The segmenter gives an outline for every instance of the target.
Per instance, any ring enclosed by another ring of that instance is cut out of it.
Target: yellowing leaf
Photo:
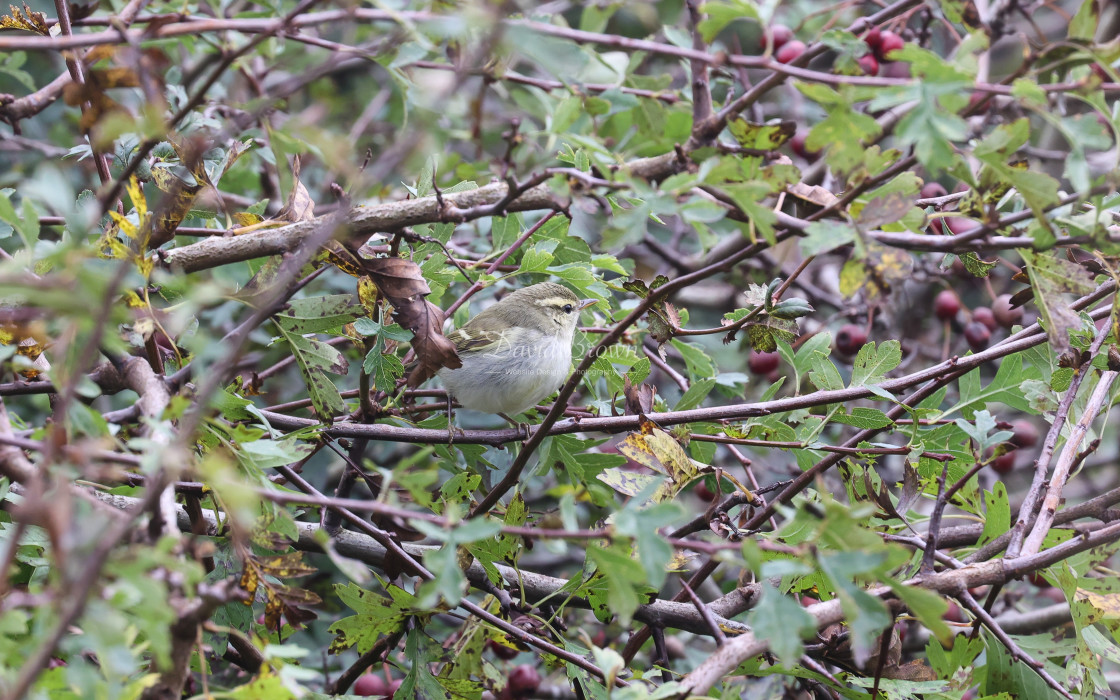
[[[1075,591],[1075,599],[1086,602],[1100,612],[1105,619],[1120,619],[1120,593],[1102,594],[1079,588]]]

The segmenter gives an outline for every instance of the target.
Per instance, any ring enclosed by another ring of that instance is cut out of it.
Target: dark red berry
[[[1002,326],[1006,328],[1010,328],[1022,321],[1023,315],[1023,309],[1020,307],[1012,307],[1011,302],[1011,295],[1005,294],[996,298],[992,305],[992,310],[995,320]]]
[[[953,236],[971,230],[977,226],[977,222],[973,219],[962,217],[946,217],[944,221],[946,226]]]
[[[881,45],[882,36],[878,27],[874,27],[864,35],[863,40],[872,50],[878,52]]]
[[[879,71],[879,63],[875,56],[870,53],[868,53],[858,59],[858,64],[865,75],[876,76]]]
[[[924,184],[920,191],[920,197],[924,199],[931,199],[946,196],[948,193],[944,186],[935,181],[932,181]]]
[[[787,64],[793,62],[803,54],[807,47],[804,43],[798,40],[791,40],[775,52],[775,59],[780,63]]]
[[[863,328],[854,324],[848,324],[840,328],[836,335],[834,345],[836,350],[843,355],[850,356],[855,355],[859,350],[867,341],[867,333]]]
[[[781,24],[775,24],[770,29],[774,50],[777,50],[793,39],[794,35],[790,28]],[[765,50],[766,46],[766,36],[764,33],[759,40],[760,49]]]
[[[888,58],[892,51],[901,50],[905,45],[904,39],[896,33],[888,30],[881,32],[880,43],[878,50],[878,55],[882,58]]]
[[[973,91],[970,95],[967,107],[970,112],[980,112],[985,111],[991,106],[991,102],[987,93],[980,91]]]
[[[997,330],[998,326],[991,308],[981,306],[975,308],[972,312],[972,320],[983,324],[991,331]]]
[[[811,150],[806,146],[806,142],[808,133],[804,131],[800,131],[791,138],[789,143],[792,151],[797,155],[811,162],[817,160],[820,154],[819,150]]]
[[[991,332],[987,326],[980,322],[976,321],[972,321],[965,326],[964,333],[966,340],[973,351],[978,352],[988,347],[991,336]]]
[[[1009,474],[1014,468],[1016,460],[1016,451],[1011,451],[997,457],[991,464],[993,470],[999,474]]]
[[[702,500],[706,502],[711,502],[716,498],[716,494],[710,490],[702,479],[695,488],[694,493]]]
[[[508,687],[512,695],[519,698],[526,697],[536,692],[541,683],[541,676],[535,667],[526,664],[522,664],[514,668],[510,673],[508,679]]]
[[[493,640],[489,640],[487,645],[494,655],[500,659],[505,660],[510,660],[514,658],[519,654],[519,650]]]
[[[367,697],[386,697],[390,692],[390,686],[380,674],[368,673],[361,676],[354,684],[351,691],[355,695]]]
[[[1039,432],[1034,423],[1026,419],[1020,419],[1013,422],[1012,427],[1013,435],[1009,441],[1022,449],[1032,447],[1037,444],[1040,436]]]
[[[751,372],[758,375],[766,375],[778,368],[780,358],[777,352],[758,352],[752,350],[749,357],[748,366]]]
[[[939,319],[948,320],[956,317],[961,308],[960,298],[955,291],[947,289],[938,293],[934,301],[934,310],[935,314]]]
[[[943,619],[949,622],[955,622],[959,623],[965,620],[963,612],[957,603],[950,601],[949,606],[943,617]]]
[[[1094,63],[1091,67],[1092,73],[1096,75],[1101,81],[1110,82],[1111,80],[1106,69],[1099,63]]]
[[[1027,580],[1036,587],[1042,589],[1051,588],[1052,584],[1043,577],[1037,570],[1029,575]]]

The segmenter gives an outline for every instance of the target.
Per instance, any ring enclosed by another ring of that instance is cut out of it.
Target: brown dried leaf
[[[14,29],[28,31],[49,37],[50,33],[46,21],[46,17],[44,13],[32,11],[28,5],[24,2],[22,11],[13,5],[9,6],[11,10],[11,15],[0,16],[0,28]]]
[[[644,383],[635,388],[631,382],[629,376],[624,376],[624,383],[625,409],[625,415],[643,415],[652,412],[653,401],[655,392],[652,386]]]
[[[454,344],[442,334],[444,318],[443,311],[422,297],[412,297],[402,300],[389,298],[395,309],[393,318],[399,325],[413,332],[412,347],[419,361],[408,377],[408,386],[415,387],[427,380],[443,367],[454,369],[463,366]]]
[[[292,170],[293,176],[293,186],[285,205],[277,214],[276,219],[291,222],[296,222],[314,219],[314,202],[299,178],[300,170],[300,158],[296,156],[293,162]]]
[[[369,275],[383,295],[391,300],[394,306],[399,306],[398,301],[411,297],[429,295],[431,291],[417,264],[404,258],[384,257],[382,258],[364,259],[360,258],[364,272]]]
[[[786,191],[790,194],[798,198],[823,207],[827,207],[838,201],[838,198],[830,191],[820,186],[811,186],[800,183],[795,183],[787,186]]]

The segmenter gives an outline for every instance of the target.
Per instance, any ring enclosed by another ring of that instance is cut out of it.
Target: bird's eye
[[[574,308],[572,304],[567,304],[562,307],[562,308],[565,313],[570,313],[574,310],[572,309]]]

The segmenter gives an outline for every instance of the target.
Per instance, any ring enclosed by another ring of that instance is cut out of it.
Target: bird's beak
[[[578,310],[581,310],[598,303],[599,299],[584,299],[579,302]]]

